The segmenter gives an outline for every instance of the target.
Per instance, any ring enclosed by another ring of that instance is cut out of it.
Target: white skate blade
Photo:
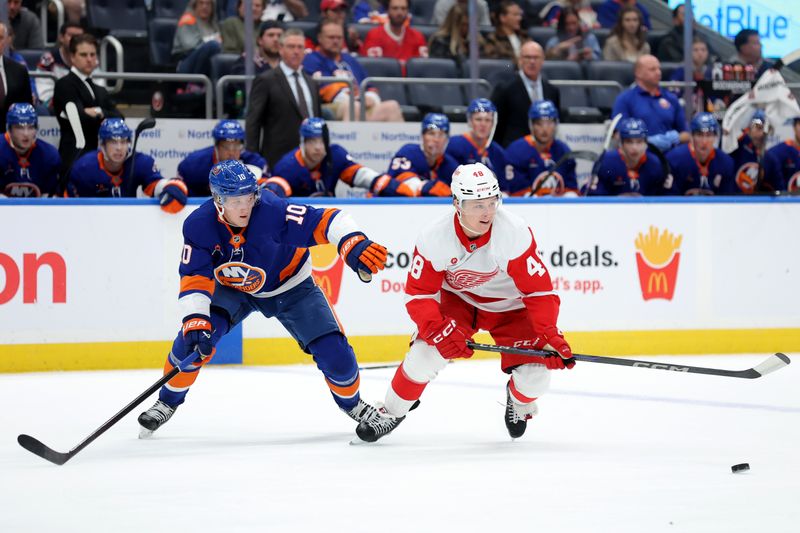
[[[363,445],[374,444],[363,440],[357,436],[349,442],[350,445],[357,446]]]
[[[154,432],[154,431],[148,429],[142,426],[140,426],[139,439],[147,439],[151,438]]]

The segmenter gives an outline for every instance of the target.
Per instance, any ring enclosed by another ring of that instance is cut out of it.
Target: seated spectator
[[[427,57],[428,53],[427,44],[423,34],[409,25],[409,0],[388,0],[388,21],[382,25],[374,28],[369,31],[362,45],[360,54],[371,57],[385,57],[396,58],[404,68],[408,59],[415,57]]]
[[[660,63],[654,55],[644,55],[637,60],[634,71],[636,85],[624,91],[617,97],[612,110],[612,117],[622,113],[623,118],[633,117],[641,119],[645,122],[649,134],[648,141],[664,152],[680,143],[689,142],[689,136],[686,130],[685,114],[676,96],[668,91],[662,91],[659,86],[661,79]]]
[[[11,197],[51,197],[57,194],[59,172],[61,161],[57,149],[52,145],[42,140],[37,140],[38,118],[35,110],[30,103],[15,103],[10,106],[6,116],[6,135],[0,136],[0,169],[4,169],[0,177],[0,196]]]
[[[22,6],[22,0],[8,0],[8,20],[14,32],[15,36],[14,47],[21,50],[28,49],[40,49],[44,48],[44,40],[41,28],[39,17],[28,9]]]
[[[672,172],[665,185],[673,195],[724,195],[737,193],[737,188],[734,178],[734,161],[728,154],[716,149],[720,128],[716,119],[711,113],[703,112],[698,114],[691,120],[691,141],[672,150],[666,156]]]
[[[494,33],[488,34],[486,52],[483,57],[512,60],[517,65],[522,45],[530,40],[526,33],[521,29],[521,24],[523,12],[518,4],[510,0],[505,0],[500,4],[497,14],[497,20]]]
[[[581,28],[577,12],[569,7],[562,10],[558,23],[556,35],[548,40],[545,47],[547,59],[578,61],[589,61],[600,58],[601,53],[598,39],[590,32],[584,32]]]
[[[684,58],[684,24],[685,4],[680,4],[672,10],[672,21],[673,25],[669,32],[659,41],[656,54],[660,61],[665,62],[682,62]]]
[[[352,22],[359,23],[374,23],[381,24],[385,23],[388,17],[386,7],[387,0],[357,0],[353,6],[351,17]]]
[[[49,72],[55,75],[56,79],[60,79],[68,73],[71,66],[69,50],[69,44],[73,37],[84,33],[83,27],[76,23],[69,22],[62,25],[59,32],[57,45],[42,54],[36,68],[36,72]],[[35,79],[38,102],[45,107],[52,109],[52,102],[55,80],[45,77]]]
[[[304,0],[267,0],[262,17],[262,21],[273,20],[285,22],[302,19],[308,16],[308,9]],[[318,0],[309,0],[313,2]]]
[[[256,39],[256,45],[253,58],[254,66],[254,75],[258,75],[271,69],[277,67],[281,59],[280,54],[280,40],[285,30],[283,22],[270,20],[260,24]],[[245,54],[243,54],[232,67],[232,74],[245,74]]]
[[[221,51],[219,28],[216,19],[215,0],[190,0],[185,12],[179,20],[173,43],[172,54],[174,58],[178,60],[177,72],[184,74],[198,73],[210,76],[210,62],[212,57]]]
[[[432,21],[418,21],[418,23],[433,24],[441,27],[445,22],[452,8],[456,5],[460,6],[466,14],[468,0],[436,0]],[[492,25],[488,4],[485,0],[476,0],[478,26],[488,26]]]
[[[576,162],[573,158],[563,159],[571,150],[569,146],[556,138],[559,116],[556,106],[550,100],[539,100],[532,103],[528,112],[530,134],[518,139],[509,145],[506,150],[506,159],[507,163],[506,180],[502,181],[501,190],[512,196],[576,196],[577,192]]]
[[[469,23],[467,11],[461,4],[456,4],[452,8],[438,30],[431,36],[428,47],[429,57],[453,59],[459,66],[469,59]],[[492,51],[486,49],[486,43],[479,33],[478,38],[479,53],[480,57],[493,55]]]
[[[26,66],[3,56],[9,41],[8,36],[10,29],[4,23],[0,22],[0,85],[0,90],[4,91],[0,95],[0,129],[5,132],[6,112],[13,103],[33,103],[30,79]]]
[[[603,50],[603,59],[611,61],[624,61],[635,62],[641,57],[650,53],[650,47],[647,41],[645,30],[641,23],[641,14],[636,8],[626,7],[619,11],[619,17],[605,43]]]
[[[785,184],[786,189],[790,192],[795,192],[800,191],[800,115],[790,119],[793,124],[794,138],[787,139],[768,150],[769,154],[774,155],[780,165],[782,178]]]
[[[6,57],[22,66],[27,70],[28,69],[27,62],[23,56],[15,50],[13,45],[14,39],[14,32],[13,27],[4,27],[6,31],[5,40],[5,51]],[[38,98],[35,80],[30,78],[29,83],[32,96],[34,103],[38,103]]]
[[[603,152],[593,173],[587,192],[587,196],[654,196],[666,194],[665,177],[661,163],[656,155],[647,149],[647,127],[641,119],[628,118],[619,122],[618,130],[620,138],[620,149]]]
[[[76,161],[69,175],[69,182],[66,195],[72,197],[136,197],[137,188],[141,187],[145,195],[159,199],[162,210],[171,213],[177,213],[185,206],[187,198],[186,186],[180,180],[163,178],[154,161],[150,156],[138,152],[130,154],[133,133],[123,119],[111,118],[103,121],[99,129],[98,148],[85,154]]]
[[[765,60],[762,54],[762,46],[758,31],[753,29],[743,29],[734,37],[734,44],[738,52],[729,58],[729,63],[740,63],[743,65],[752,65],[757,80],[765,71],[773,66],[773,63]]]
[[[485,98],[477,98],[470,102],[466,114],[469,131],[462,135],[453,136],[447,145],[446,153],[452,156],[458,165],[475,163],[479,162],[484,164],[500,177],[505,175],[506,162],[504,149],[492,139],[497,122],[497,109],[491,101]]]
[[[356,53],[360,50],[363,44],[357,29],[347,24],[347,4],[346,0],[322,0],[320,4],[321,16],[320,20],[323,21],[327,20],[337,22],[343,27],[346,40],[343,44],[342,51]],[[314,50],[312,45],[309,50]]]
[[[382,196],[415,196],[414,192],[407,186],[395,179],[355,162],[344,147],[338,144],[330,144],[327,125],[322,118],[310,118],[303,121],[299,129],[300,146],[285,154],[274,168],[273,176],[267,179],[265,187],[281,197],[303,197],[326,196],[347,197],[364,196],[371,193]]]
[[[358,91],[360,82],[366,77],[366,73],[354,57],[341,50],[345,38],[341,23],[325,19],[320,25],[318,37],[319,45],[316,51],[306,55],[303,64],[304,70],[313,76],[328,76],[347,77],[352,79],[354,91]],[[340,82],[320,84],[319,92],[321,101],[327,105],[339,120],[354,120],[360,115],[360,103],[356,102],[356,117],[349,117],[349,101],[350,89],[347,84]],[[370,121],[403,121],[402,113],[396,100],[382,101],[376,89],[369,89],[366,95],[366,118]]]
[[[694,35],[692,49],[692,58],[693,68],[690,80],[697,82],[712,79],[712,67],[709,61],[709,51],[707,43],[698,35]],[[712,94],[706,95],[703,88],[698,83],[693,90],[693,109],[700,110],[713,111],[713,106],[710,99],[713,95]],[[684,67],[682,66],[675,69],[670,76],[670,81],[684,81],[685,73]],[[683,88],[674,88],[670,90],[680,98],[683,93]],[[712,109],[704,109],[711,106]]]
[[[597,14],[592,7],[590,0],[558,0],[547,3],[538,14],[543,21],[545,26],[556,27],[562,12],[566,8],[571,8],[577,12],[582,30],[589,31],[601,27],[597,19]]]
[[[752,194],[758,192],[770,192],[784,190],[785,185],[779,161],[775,154],[766,150],[767,139],[771,130],[765,112],[759,109],[754,112],[750,120],[748,127],[744,129],[739,137],[737,149],[730,154],[734,161],[735,177],[735,182],[741,194]]]
[[[243,0],[238,0],[238,14],[227,18],[220,23],[220,28],[222,43],[222,53],[242,54],[245,49],[245,15],[244,10],[245,6]],[[258,35],[258,30],[261,23],[261,18],[264,9],[263,4],[263,0],[252,0],[252,12],[254,35]]]
[[[269,175],[269,170],[265,160],[261,155],[244,150],[245,131],[237,120],[223,119],[218,122],[212,131],[214,145],[191,152],[179,164],[177,170],[178,177],[186,185],[189,196],[210,196],[208,177],[212,167],[219,162],[229,160],[238,160],[248,166],[261,184]]]
[[[602,28],[611,28],[616,25],[620,11],[625,8],[636,8],[641,14],[641,24],[645,26],[647,30],[652,29],[648,10],[639,2],[635,0],[607,0],[598,6],[596,10],[599,24]]]
[[[452,174],[458,166],[455,160],[445,152],[450,130],[449,120],[445,115],[437,113],[428,113],[423,119],[421,125],[422,140],[421,144],[408,143],[402,146],[391,160],[387,173],[415,192],[416,196],[434,196],[449,197],[451,193],[450,186]]]

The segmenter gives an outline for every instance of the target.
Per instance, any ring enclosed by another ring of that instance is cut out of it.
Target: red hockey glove
[[[380,270],[384,270],[387,257],[387,249],[381,245],[369,240],[362,232],[355,232],[347,235],[340,240],[339,247],[339,252],[346,264],[357,273],[362,281],[367,282],[371,281],[372,274],[376,274]]]
[[[212,331],[210,319],[206,316],[198,314],[187,316],[184,320],[182,329],[185,353],[184,358],[188,356],[196,350],[201,359],[210,356],[213,350],[212,339]]]
[[[572,369],[575,365],[575,361],[572,357],[572,352],[570,347],[564,338],[560,330],[554,327],[549,327],[537,339],[534,344],[534,348],[540,350],[551,350],[557,352],[559,355],[544,357],[544,363],[547,368],[552,370],[565,368]]]
[[[464,329],[456,324],[455,319],[445,318],[442,322],[436,325],[429,330],[425,338],[426,342],[436,348],[444,359],[464,358],[468,358],[475,354],[473,350],[467,346],[466,342],[471,339],[467,336]]]
[[[163,211],[174,214],[183,209],[187,202],[188,190],[186,185],[182,180],[172,179],[165,184],[159,196],[159,203]]]

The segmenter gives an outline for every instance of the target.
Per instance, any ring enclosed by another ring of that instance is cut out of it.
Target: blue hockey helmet
[[[763,109],[756,109],[750,119],[750,125],[753,125],[755,123],[759,123],[764,129],[768,129],[768,122],[766,114]]]
[[[531,104],[528,113],[528,117],[530,121],[533,121],[541,119],[550,119],[555,121],[559,121],[559,114],[557,109],[551,100],[537,100]]]
[[[227,119],[223,119],[218,122],[212,131],[212,135],[215,141],[216,142],[232,140],[244,142],[245,138],[245,132],[241,125],[237,120]]]
[[[719,124],[713,114],[708,112],[701,112],[694,116],[690,125],[690,129],[692,133],[705,132],[711,132],[717,134],[719,133]]]
[[[637,118],[629,117],[620,122],[617,128],[621,140],[632,139],[646,139],[648,135],[647,127],[643,120]]]
[[[122,118],[107,118],[101,124],[98,133],[98,137],[101,142],[104,142],[113,139],[126,139],[130,142],[133,135],[132,131]]]
[[[6,119],[6,131],[10,130],[11,126],[16,125],[30,125],[38,129],[38,117],[35,109],[30,103],[14,103],[8,108]]]
[[[432,130],[438,130],[442,131],[449,136],[450,128],[450,122],[446,115],[439,113],[427,113],[424,117],[421,123],[421,131],[423,134],[427,131]]]
[[[316,117],[311,117],[304,120],[303,121],[300,126],[299,133],[302,141],[306,139],[317,138],[324,138],[327,125],[324,119]]]
[[[497,113],[496,106],[489,99],[483,98],[472,99],[467,109],[466,115],[468,117],[475,113],[482,112],[493,113]]]
[[[255,192],[257,199],[260,194],[260,189],[258,185],[257,179],[245,164],[237,160],[227,160],[218,163],[213,166],[209,174],[209,187],[215,201],[218,205],[222,205],[224,197],[233,196],[241,196]]]

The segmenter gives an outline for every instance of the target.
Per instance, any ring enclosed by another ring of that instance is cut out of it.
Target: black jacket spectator
[[[9,107],[15,103],[32,103],[32,95],[29,76],[26,68],[7,57],[0,57],[0,68],[1,74],[5,82],[5,88],[0,87],[0,121],[0,132],[5,132],[6,126],[6,114]]]

